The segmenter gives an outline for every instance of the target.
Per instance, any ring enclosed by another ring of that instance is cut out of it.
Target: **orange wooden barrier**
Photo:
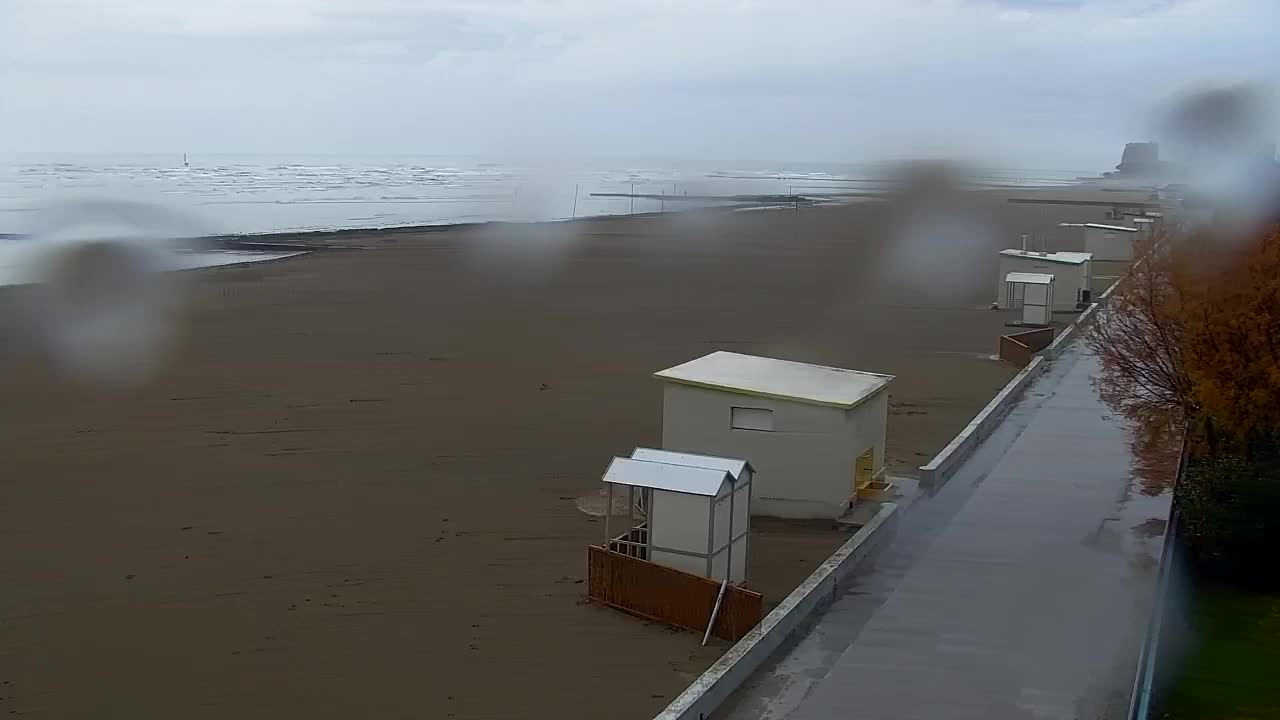
[[[588,547],[588,595],[592,600],[646,619],[661,622],[698,633],[704,632],[720,589],[720,582],[666,567],[641,559],[605,551],[601,546]],[[729,641],[737,641],[763,618],[763,598],[761,594],[744,588],[729,586],[711,633]]]
[[[1055,328],[1043,328],[1014,333],[1000,337],[999,355],[1001,359],[1012,363],[1020,367],[1024,367],[1030,363],[1036,352],[1046,347],[1054,340]]]

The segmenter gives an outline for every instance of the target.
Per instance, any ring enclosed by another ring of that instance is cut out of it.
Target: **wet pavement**
[[[997,430],[940,490],[920,495],[905,509],[894,544],[782,655],[751,678],[716,714],[716,718],[809,720],[851,716],[869,720],[991,718],[1123,718],[1156,579],[1163,521],[1169,512],[1170,495],[1144,496],[1135,476],[1128,426],[1101,403],[1090,383],[1097,361],[1078,345],[1054,362]]]

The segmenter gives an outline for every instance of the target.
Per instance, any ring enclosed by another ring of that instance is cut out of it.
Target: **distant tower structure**
[[[1115,167],[1118,173],[1128,175],[1135,175],[1148,174],[1160,169],[1159,148],[1158,143],[1150,142],[1142,142],[1140,143],[1127,143],[1124,149],[1121,162]]]
[[[184,168],[189,168],[188,156],[184,152],[183,161]]]

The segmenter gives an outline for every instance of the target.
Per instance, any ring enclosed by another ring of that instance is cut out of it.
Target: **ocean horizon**
[[[882,164],[728,164],[702,167],[629,164],[553,168],[470,157],[363,155],[188,155],[174,154],[111,154],[35,153],[12,156],[0,163],[0,236],[30,234],[40,211],[71,200],[125,200],[150,204],[184,215],[201,235],[254,234],[437,225],[494,221],[532,222],[650,212],[734,203],[679,198],[742,195],[797,195],[823,202],[842,192],[872,191],[883,188],[888,169]],[[1001,169],[979,170],[980,183],[1038,186],[1072,183],[1090,171]],[[597,197],[592,193],[653,194],[658,198]]]

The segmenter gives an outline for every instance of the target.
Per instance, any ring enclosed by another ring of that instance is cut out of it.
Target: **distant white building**
[[[1062,252],[1050,253],[1011,249],[1000,251],[999,275],[997,304],[1000,309],[1013,309],[1014,303],[1009,294],[1010,285],[1007,278],[1010,273],[1048,274],[1054,277],[1054,294],[1051,308],[1053,312],[1073,312],[1089,300],[1092,275],[1092,254],[1087,252]]]
[[[655,373],[664,382],[663,447],[669,450],[746,458],[754,468],[751,509],[753,514],[792,518],[838,518],[852,505],[860,486],[885,480],[885,453],[889,387],[893,376],[786,361],[722,351]]]
[[[1082,236],[1081,245],[1084,251],[1092,255],[1095,262],[1131,262],[1134,257],[1134,241],[1139,230],[1134,227],[1096,223],[1060,223],[1060,227],[1069,228],[1079,228]]]

